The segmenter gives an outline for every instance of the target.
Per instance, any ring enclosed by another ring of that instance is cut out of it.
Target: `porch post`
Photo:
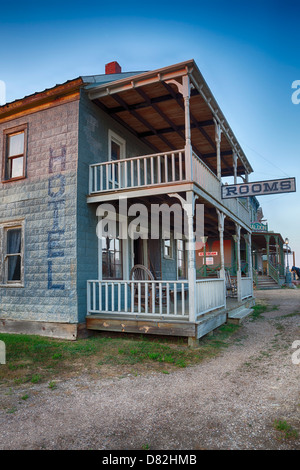
[[[251,233],[249,232],[244,236],[247,246],[247,252],[246,250],[248,265],[248,277],[252,277],[252,254],[251,237]]]
[[[196,309],[197,302],[196,301],[196,277],[195,254],[195,249],[194,226],[194,209],[195,205],[194,194],[191,190],[186,193],[186,198],[187,204],[184,204],[187,216],[188,230],[188,275],[189,297],[189,321],[194,322],[196,321],[197,314]]]
[[[189,75],[184,75],[182,81],[182,92],[184,100],[185,118],[185,152],[186,174],[186,179],[192,181],[193,179],[192,151],[191,140],[190,114],[190,84]]]
[[[215,125],[215,136],[217,155],[217,176],[220,181],[221,181],[221,150],[220,152],[221,137],[222,131],[219,123],[214,119]]]
[[[240,237],[241,227],[240,225],[236,223],[236,235],[237,255],[237,288],[238,300],[241,301],[241,295],[242,297],[241,288],[241,266],[240,247]]]
[[[267,260],[267,273],[269,276],[269,262],[270,250],[269,248],[270,236],[268,235],[263,236],[265,237],[266,243]]]
[[[220,272],[220,277],[224,279],[225,277],[225,272],[224,253],[224,226],[225,218],[226,218],[225,214],[220,211],[217,208],[218,220],[218,225],[220,244],[220,265],[221,263]]]
[[[202,242],[204,243],[203,250],[203,268],[204,276],[205,278],[207,274],[206,257],[206,245],[208,237],[207,236],[203,236],[205,237],[202,237]]]
[[[276,261],[275,266],[278,270],[279,262],[279,245],[278,236],[273,237],[275,238],[276,248],[275,246],[276,252]]]
[[[237,156],[236,152],[233,152],[233,161],[234,177],[234,184],[237,184]]]

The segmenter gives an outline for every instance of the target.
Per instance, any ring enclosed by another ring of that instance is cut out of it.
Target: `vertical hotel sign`
[[[228,185],[222,185],[221,191],[221,195],[222,199],[234,198],[238,197],[259,196],[273,194],[287,193],[296,191],[296,182],[294,177],[282,179],[263,181],[247,183]]]

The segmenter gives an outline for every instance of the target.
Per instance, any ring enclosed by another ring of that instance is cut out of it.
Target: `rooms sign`
[[[296,192],[296,183],[295,178],[286,178],[284,179],[272,180],[255,182],[238,184],[226,185],[222,185],[221,192],[222,199],[232,198],[239,197],[258,196],[270,194]]]

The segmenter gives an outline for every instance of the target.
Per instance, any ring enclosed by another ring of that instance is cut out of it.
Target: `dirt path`
[[[18,406],[13,414],[0,410],[0,449],[66,449],[139,450],[145,448],[154,450],[247,449],[300,449],[300,402],[299,387],[300,365],[292,363],[293,342],[300,339],[299,319],[300,315],[300,290],[281,290],[276,291],[260,291],[256,293],[258,301],[265,301],[274,308],[254,321],[248,318],[228,346],[218,357],[208,360],[197,366],[180,370],[167,375],[155,373],[146,376],[126,377],[121,379],[91,380],[84,376],[59,383],[56,390],[49,390],[47,385],[32,386],[30,399]],[[284,433],[274,428],[274,420],[286,421],[293,429],[298,431],[298,437],[286,438]]]

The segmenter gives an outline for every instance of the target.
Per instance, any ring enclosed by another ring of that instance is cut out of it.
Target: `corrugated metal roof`
[[[108,83],[126,78],[144,73],[144,71],[139,71],[137,72],[124,72],[117,74],[103,74],[99,75],[81,76],[82,80],[87,84],[85,88],[90,89],[98,85]]]

